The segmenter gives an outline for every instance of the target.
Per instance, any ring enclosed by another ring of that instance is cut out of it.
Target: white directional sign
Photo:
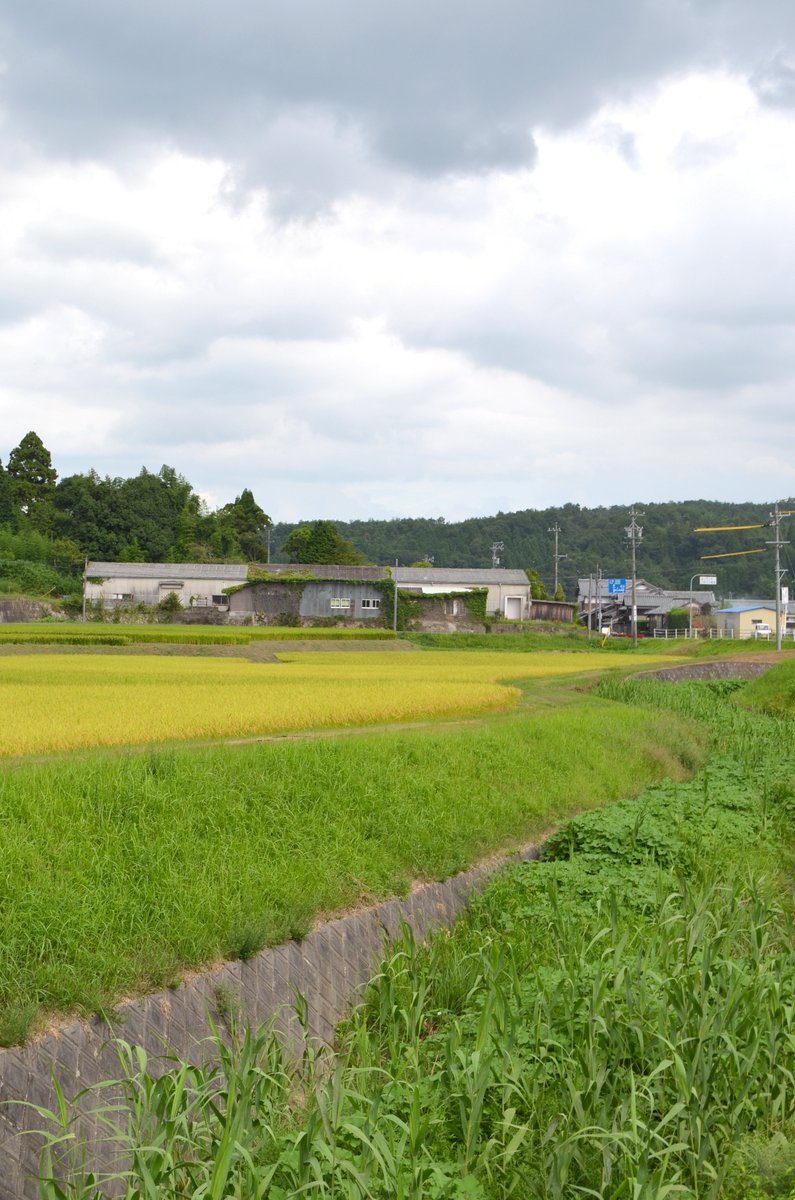
[[[717,584],[717,576],[713,575],[703,575],[699,577],[699,584],[707,586],[713,586]]]

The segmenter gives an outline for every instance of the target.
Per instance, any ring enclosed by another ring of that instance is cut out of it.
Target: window
[[[330,599],[330,607],[333,609],[350,609],[351,605],[350,598],[336,597]]]
[[[229,597],[223,593],[219,595],[212,595],[212,604],[218,606],[228,606],[229,602]]]
[[[129,601],[133,599],[133,593],[112,593],[112,599],[116,601]]]
[[[376,609],[380,608],[381,601],[380,598],[362,598],[361,605],[362,609]]]

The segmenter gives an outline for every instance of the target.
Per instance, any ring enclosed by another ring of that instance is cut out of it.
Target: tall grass
[[[744,713],[746,740],[726,741],[734,719],[730,695],[713,690],[712,716],[721,749],[693,782],[655,784],[633,801],[577,817],[548,842],[544,861],[505,871],[453,932],[420,949],[406,931],[340,1035],[334,1062],[320,1072],[313,1056],[291,1069],[270,1035],[239,1031],[230,1050],[219,1043],[220,1063],[199,1069],[183,1066],[161,1080],[144,1059],[121,1047],[133,1125],[120,1127],[117,1113],[104,1113],[134,1158],[122,1182],[127,1200],[152,1196],[285,1197],[305,1194],[358,1200],[489,1200],[498,1198],[656,1200],[678,1197],[731,1200],[792,1194],[795,1100],[795,956],[788,870],[795,800],[791,738],[775,760],[760,758],[754,738],[767,745],[774,722]],[[704,689],[646,684],[645,702],[705,704]],[[96,1196],[98,1183],[75,1170],[67,1195],[76,1200]],[[68,1137],[70,1116],[64,1110],[61,1131]],[[42,1196],[62,1195],[43,1183]]]
[[[403,891],[413,877],[445,877],[499,847],[529,839],[574,810],[629,794],[670,771],[682,773],[701,755],[700,738],[675,716],[666,721],[583,697],[572,708],[535,717],[525,714],[462,731],[390,734],[84,759],[20,767],[0,774],[0,1041],[23,1040],[40,1014],[109,1007],[118,995],[163,985],[189,966],[240,956],[308,929],[316,913]]]

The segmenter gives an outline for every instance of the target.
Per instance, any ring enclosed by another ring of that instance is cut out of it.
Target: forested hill
[[[570,504],[561,507],[505,513],[453,523],[440,519],[409,518],[344,522],[334,521],[341,535],[370,561],[386,564],[398,559],[402,565],[432,558],[436,567],[490,567],[492,560],[491,545],[503,541],[500,566],[537,569],[550,592],[554,574],[554,536],[549,530],[556,524],[560,525],[559,552],[568,556],[560,561],[559,576],[569,597],[575,594],[577,579],[601,567],[608,576],[629,574],[629,555],[624,532],[629,523],[629,505],[591,508]],[[696,500],[636,505],[643,532],[637,555],[638,575],[664,587],[687,588],[694,572],[717,573],[719,595],[773,596],[773,552],[700,563],[700,555],[762,547],[771,536],[770,529],[695,535],[695,527],[767,522],[773,505]],[[294,525],[274,525],[273,546],[279,548]],[[781,562],[790,569],[785,579],[794,580],[795,554],[785,546]],[[782,538],[788,538],[791,521],[782,521]],[[795,500],[781,503],[783,509],[795,508]]]

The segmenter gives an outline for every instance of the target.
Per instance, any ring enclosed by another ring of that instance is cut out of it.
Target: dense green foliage
[[[35,432],[29,431],[10,453],[7,468],[14,503],[20,512],[26,516],[33,528],[48,531],[53,524],[53,504],[57,474],[52,465],[50,453]]]
[[[387,960],[341,1037],[334,1069],[319,1071],[310,1053],[300,1074],[286,1064],[274,1039],[247,1032],[220,1052],[221,1066],[183,1067],[157,1083],[145,1060],[123,1049],[133,1121],[120,1137],[136,1150],[126,1198],[194,1196],[339,1196],[351,1200],[490,1200],[498,1198],[636,1200],[760,1200],[769,1195],[791,1196],[795,1177],[795,970],[789,852],[795,815],[795,729],[733,706],[734,683],[674,685],[610,679],[602,689],[623,717],[627,695],[662,721],[675,709],[712,726],[714,755],[707,769],[690,783],[656,783],[634,800],[576,817],[547,842],[543,863],[520,865],[500,875],[455,930],[419,950],[407,934]],[[75,1183],[74,1200],[94,1194]]]
[[[5,880],[0,899],[0,1040],[22,1040],[39,1013],[105,1006],[134,988],[162,986],[187,967],[240,955],[306,930],[319,910],[330,911],[356,902],[363,890],[374,898],[405,890],[412,877],[445,877],[505,843],[531,838],[574,809],[626,795],[699,756],[700,742],[677,717],[662,722],[646,713],[580,696],[575,706],[537,716],[519,712],[475,728],[179,750],[131,756],[90,756],[0,772],[0,876]]]
[[[49,451],[34,432],[29,432],[9,454],[7,471],[0,468],[0,538],[17,533],[27,539],[33,532],[47,537],[46,561],[53,565],[63,556],[63,547],[69,544],[77,560],[88,558],[113,561],[242,561],[266,557],[267,533],[271,521],[246,487],[234,501],[211,513],[186,479],[166,464],[156,474],[144,468],[134,478],[102,478],[93,470],[58,480]],[[42,560],[38,554],[12,553],[8,557]]]
[[[740,703],[756,708],[775,716],[791,718],[795,713],[795,661],[788,660],[773,667],[744,689],[738,697]]]
[[[356,565],[366,562],[365,558],[357,552],[352,543],[341,536],[335,524],[327,520],[318,520],[309,525],[303,525],[294,529],[285,540],[282,549],[289,562],[300,564],[323,564]]]
[[[0,461],[0,528],[13,523],[16,518],[16,510],[10,477]]]

